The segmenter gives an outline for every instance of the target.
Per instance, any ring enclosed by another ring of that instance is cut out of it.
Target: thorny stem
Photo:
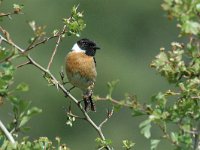
[[[104,135],[102,131],[100,126],[97,126],[79,102],[73,95],[72,96],[70,92],[68,92],[68,91],[54,76],[48,69],[46,69],[39,64],[29,55],[26,56],[27,58],[30,62],[30,63],[40,70],[44,73],[48,75],[51,79],[56,87],[58,88],[74,102],[79,108],[83,114],[85,118],[85,119],[97,132],[102,140],[104,141],[106,140]],[[0,34],[0,39],[5,42],[11,45],[17,49],[21,52],[24,52],[25,50],[21,48],[12,42],[10,42],[7,40],[1,35]],[[106,147],[105,145],[105,149],[110,150],[112,149],[107,145]],[[32,48],[31,46],[30,49],[34,48],[35,46],[35,44]]]
[[[12,135],[7,129],[4,125],[0,119],[0,128],[4,133],[8,139],[12,144],[15,144],[16,143]]]

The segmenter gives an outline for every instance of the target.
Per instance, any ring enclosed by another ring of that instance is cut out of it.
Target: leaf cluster
[[[49,150],[70,150],[67,146],[66,144],[62,144],[60,138],[58,137],[56,138],[57,146],[53,145],[53,142],[46,137],[40,137],[39,139],[32,141],[29,140],[28,137],[24,137],[21,142],[18,142],[14,145],[12,144],[4,138],[5,137],[0,136],[0,143],[1,149],[10,150],[44,150],[42,149]]]

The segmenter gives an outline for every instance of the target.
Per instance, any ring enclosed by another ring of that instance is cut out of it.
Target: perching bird
[[[92,100],[93,89],[94,87],[97,74],[96,69],[96,63],[94,55],[95,57],[96,50],[100,49],[96,44],[96,43],[88,39],[84,38],[75,43],[73,47],[72,46],[72,51],[67,54],[66,59],[66,73],[69,81],[73,86],[77,87],[82,90],[83,94],[83,99],[85,107],[86,112],[87,111],[89,106],[92,111],[96,111],[96,109],[93,101]]]

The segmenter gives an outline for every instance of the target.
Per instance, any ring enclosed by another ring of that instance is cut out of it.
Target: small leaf
[[[27,115],[31,116],[32,117],[34,115],[38,114],[42,112],[42,109],[41,109],[37,107],[33,107],[27,111]]]
[[[19,125],[19,127],[21,127],[25,125],[31,118],[30,116],[24,116],[21,121]]]
[[[114,89],[119,82],[119,80],[116,80],[112,81],[107,83],[107,84],[109,92],[108,91],[108,96],[111,97],[112,97],[112,94]]]
[[[127,140],[123,140],[122,142],[123,144],[123,148],[127,149],[125,150],[131,150],[134,146],[136,144],[131,141]]]
[[[25,83],[21,83],[16,87],[17,88],[15,89],[20,91],[25,92],[29,90],[29,86]]]
[[[157,147],[160,141],[161,140],[153,139],[155,140],[151,140],[151,150],[156,150]]]
[[[25,5],[20,4],[22,5],[17,4],[13,4],[14,13],[18,14],[19,13],[20,13],[22,9],[24,6]]]
[[[171,133],[171,138],[174,143],[178,143],[178,135],[176,133],[172,132]]]
[[[192,34],[196,35],[199,34],[200,30],[200,24],[197,22],[188,20],[185,22],[184,23],[182,27],[183,32],[188,34]]]
[[[151,125],[151,120],[149,119],[146,120],[140,123],[139,127],[141,128],[141,134],[143,134],[147,139],[151,137],[151,133],[150,130],[152,126]]]

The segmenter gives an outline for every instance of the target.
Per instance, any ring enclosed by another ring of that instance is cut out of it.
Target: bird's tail
[[[84,105],[86,106],[84,108],[87,112],[89,108],[89,106],[91,111],[96,111],[96,108],[94,103],[92,99],[92,92],[91,92],[87,93],[87,94],[83,96]]]

